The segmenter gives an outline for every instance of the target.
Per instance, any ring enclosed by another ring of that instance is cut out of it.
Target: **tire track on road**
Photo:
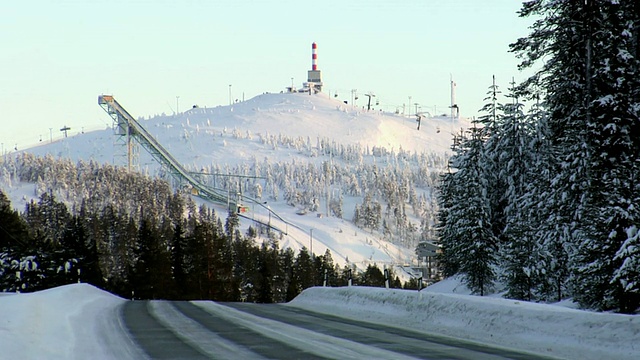
[[[448,337],[429,334],[373,323],[348,319],[326,314],[312,312],[280,304],[265,304],[261,306],[243,303],[224,303],[222,305],[266,319],[283,322],[318,333],[351,340],[356,342],[407,356],[425,359],[510,359],[526,360],[533,359],[548,360],[553,358],[540,355],[487,345]]]
[[[186,343],[173,332],[152,316],[149,310],[150,301],[128,301],[123,305],[122,310],[123,323],[127,328],[131,336],[150,358],[155,359],[187,359],[192,360],[209,359],[209,357]]]
[[[196,321],[205,328],[219,336],[235,343],[260,355],[270,359],[303,359],[307,360],[322,359],[328,359],[325,357],[319,356],[304,349],[294,347],[284,342],[276,340],[265,335],[250,328],[231,321],[224,317],[215,315],[189,302],[184,302],[180,301],[171,303],[176,309],[186,316]]]

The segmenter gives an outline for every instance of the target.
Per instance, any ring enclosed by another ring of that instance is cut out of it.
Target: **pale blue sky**
[[[448,111],[450,73],[457,84],[457,100],[463,116],[474,116],[482,105],[493,73],[504,90],[513,76],[518,80],[525,77],[517,71],[517,59],[508,52],[508,44],[527,34],[529,21],[516,16],[522,2],[515,0],[210,0],[13,0],[0,3],[0,112],[3,124],[0,137],[4,150],[49,139],[49,128],[53,128],[53,139],[61,137],[59,129],[64,125],[72,127],[71,134],[90,129],[103,128],[110,120],[97,104],[98,94],[113,94],[135,117],[174,112],[178,95],[180,112],[196,104],[210,107],[229,104],[229,84],[234,98],[249,98],[265,92],[278,92],[290,85],[292,76],[296,86],[301,86],[311,66],[311,42],[318,43],[318,64],[323,73],[325,92],[338,93],[341,100],[350,100],[350,89],[376,93],[384,110],[391,111],[411,99],[431,111],[436,105],[439,113]]]

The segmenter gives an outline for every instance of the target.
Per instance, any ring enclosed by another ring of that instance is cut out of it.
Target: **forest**
[[[82,184],[84,191],[71,191],[79,197],[71,207],[57,200],[51,189],[45,190],[37,200],[31,200],[23,212],[14,211],[7,196],[0,191],[0,290],[30,292],[76,282],[88,283],[126,298],[145,299],[207,299],[224,301],[277,302],[289,301],[306,288],[313,286],[346,286],[350,278],[353,285],[385,286],[385,274],[373,263],[360,273],[348,266],[341,268],[334,264],[329,251],[320,256],[313,256],[305,249],[296,254],[290,249],[279,249],[278,242],[280,234],[263,227],[249,227],[244,235],[238,230],[239,220],[234,212],[229,213],[224,224],[213,210],[203,205],[197,206],[190,195],[173,191],[167,182],[108,165],[100,166],[92,162],[71,166],[68,161],[38,158],[25,154],[21,161],[31,164],[46,164],[46,166],[16,166],[21,178],[36,180],[46,172],[64,171],[67,176],[56,176],[59,185]],[[391,271],[387,275],[390,287],[403,287]],[[265,240],[261,244],[255,240],[258,234]],[[412,282],[403,285],[415,288],[418,283]]]
[[[452,148],[454,152],[439,187],[438,237],[443,251],[440,258],[446,275],[460,274],[473,293],[484,295],[504,287],[505,297],[540,302],[555,302],[570,298],[585,309],[635,313],[640,306],[640,111],[640,1],[551,1],[535,0],[523,2],[519,16],[535,19],[530,34],[511,44],[511,50],[521,61],[520,68],[532,70],[533,75],[519,85],[512,81],[505,94],[507,101],[499,103],[500,88],[494,80],[489,88],[482,113],[473,126],[457,135]]]

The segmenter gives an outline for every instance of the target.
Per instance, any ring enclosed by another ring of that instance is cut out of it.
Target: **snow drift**
[[[407,328],[464,339],[556,357],[591,359],[637,359],[640,352],[640,344],[636,341],[640,335],[640,320],[637,316],[590,312],[549,305],[495,298],[429,292],[424,290],[420,292],[407,290],[357,287],[324,288],[317,287],[305,290],[288,305],[313,311],[326,313],[349,318]]]

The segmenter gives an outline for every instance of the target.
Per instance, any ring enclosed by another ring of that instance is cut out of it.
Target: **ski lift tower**
[[[309,91],[321,92],[323,84],[321,71],[317,67],[317,45],[314,41],[312,44],[312,70],[308,70],[308,75],[307,86],[309,87]]]

